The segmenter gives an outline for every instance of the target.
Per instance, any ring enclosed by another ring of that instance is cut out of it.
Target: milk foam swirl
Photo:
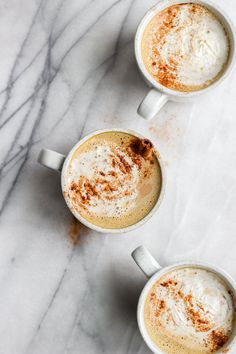
[[[200,5],[194,4],[179,4],[170,7],[157,14],[153,21],[149,31],[144,40],[148,42],[147,46],[148,68],[152,75],[165,86],[181,90],[187,90],[200,89],[208,85],[215,80],[222,70],[228,59],[229,49],[229,41],[223,26],[217,18],[206,8]]]
[[[100,217],[104,216],[109,217],[118,216],[122,216],[128,213],[135,205],[135,201],[138,194],[137,185],[139,181],[139,173],[136,164],[132,163],[131,158],[116,146],[112,146],[104,142],[103,145],[95,146],[87,152],[83,152],[73,159],[70,166],[68,177],[68,181],[71,186],[69,192],[74,208],[81,207],[85,209],[90,213]]]
[[[234,317],[234,306],[231,294],[223,282],[214,274],[203,269],[187,268],[176,270],[161,278],[152,289],[149,300],[149,320],[153,326],[157,326],[158,330],[178,342],[183,344],[192,350],[198,350],[202,349],[204,351],[218,349],[219,343],[215,341],[216,334],[223,344],[228,338],[232,330],[232,325]]]

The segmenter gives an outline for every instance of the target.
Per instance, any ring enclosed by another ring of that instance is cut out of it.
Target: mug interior
[[[137,319],[140,332],[145,342],[152,352],[156,354],[167,354],[157,347],[157,346],[152,340],[149,335],[146,328],[144,320],[144,307],[147,296],[150,290],[155,283],[157,281],[164,275],[169,273],[174,270],[183,268],[187,267],[194,268],[198,268],[210,271],[217,275],[229,288],[232,292],[234,301],[236,301],[236,285],[233,279],[226,273],[220,269],[212,266],[206,263],[185,263],[183,262],[166,267],[158,271],[149,279],[142,291],[138,302],[137,313]],[[235,344],[236,336],[236,314],[235,314],[233,331],[231,336],[227,343],[219,350],[213,353],[224,353],[224,350],[229,349]]]
[[[70,210],[77,219],[82,223],[89,228],[99,232],[106,233],[122,233],[127,232],[139,227],[148,221],[156,211],[159,207],[163,198],[165,186],[165,180],[164,165],[159,153],[154,146],[154,152],[155,156],[158,161],[160,167],[161,175],[161,188],[159,196],[154,206],[146,216],[138,222],[126,227],[122,228],[104,228],[96,225],[90,222],[78,213],[74,211],[69,199],[65,197],[66,185],[67,187],[66,179],[67,171],[72,157],[75,151],[83,144],[88,140],[95,136],[103,133],[116,132],[126,133],[134,136],[141,139],[145,138],[145,137],[131,130],[127,129],[122,129],[116,128],[118,129],[108,129],[98,130],[88,135],[79,141],[72,149],[69,153],[65,160],[62,170],[61,177],[61,185],[64,198]]]
[[[174,97],[192,97],[206,92],[216,86],[224,79],[229,75],[232,70],[235,63],[235,30],[233,24],[230,19],[224,11],[210,1],[192,0],[165,0],[159,2],[148,11],[141,21],[138,27],[135,38],[135,54],[138,65],[141,72],[144,76],[145,80],[147,84],[154,87],[160,91]],[[221,76],[209,86],[200,90],[194,91],[184,92],[171,89],[166,87],[155,80],[147,70],[144,64],[142,57],[142,52],[141,45],[144,31],[146,27],[153,17],[159,12],[173,5],[180,4],[184,3],[195,3],[203,6],[209,9],[219,19],[223,26],[228,36],[230,44],[230,48],[228,60],[223,72]]]

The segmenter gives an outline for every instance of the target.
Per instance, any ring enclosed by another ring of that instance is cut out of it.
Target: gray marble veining
[[[126,354],[149,353],[138,332],[135,315],[137,299],[146,280],[130,258],[131,251],[140,244],[146,245],[163,265],[180,260],[201,260],[218,264],[236,278],[236,244],[235,240],[236,220],[236,104],[236,72],[215,90],[191,103],[168,103],[154,121],[147,122],[138,117],[136,109],[147,89],[138,72],[134,58],[133,41],[136,28],[145,11],[156,1],[128,0],[0,0],[0,74],[0,289],[0,354],[101,354]],[[77,247],[69,239],[70,230],[73,226],[73,219],[63,200],[60,189],[60,176],[38,165],[36,161],[39,150],[44,146],[66,154],[80,137],[93,130],[108,127],[122,127],[134,129],[151,138],[156,144],[165,162],[167,178],[167,187],[162,206],[152,220],[139,229],[124,235],[104,235],[81,228]],[[234,1],[215,0],[235,19],[236,6]]]

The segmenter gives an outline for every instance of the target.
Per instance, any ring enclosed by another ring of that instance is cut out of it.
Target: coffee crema
[[[203,89],[209,86],[221,77],[224,71],[228,61],[230,48],[230,42],[225,30],[219,19],[209,10],[205,7],[201,5],[193,3],[184,3],[171,6],[159,12],[151,19],[144,32],[142,40],[142,56],[145,67],[151,76],[158,82],[168,88],[178,91],[189,92]]]
[[[153,286],[149,292],[144,307],[144,319],[146,328],[149,335],[153,341],[164,353],[173,354],[200,354],[215,353],[227,343],[233,331],[235,318],[235,304],[232,292],[221,278],[214,273],[204,269],[198,268],[185,267],[171,271],[160,278]]]
[[[92,224],[105,228],[124,228],[134,224],[143,219],[152,209],[155,205],[159,197],[162,183],[162,178],[160,166],[152,145],[148,139],[139,139],[132,135],[126,133],[113,131],[97,134],[86,141],[75,151],[70,161],[66,178],[65,198],[69,201],[73,212],[80,215]]]

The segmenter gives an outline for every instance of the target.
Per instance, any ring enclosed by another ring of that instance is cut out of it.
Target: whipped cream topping
[[[207,86],[214,81],[221,72],[227,62],[229,53],[229,41],[223,26],[219,20],[206,8],[200,5],[194,4],[181,4],[171,6],[156,15],[156,23],[154,17],[149,36],[143,40],[148,40],[148,57],[149,55],[148,69],[157,80],[164,85],[171,88],[182,89],[193,88],[195,87],[199,89]]]
[[[149,321],[161,331],[176,341],[185,345],[192,350],[198,350],[203,349],[203,352],[209,350],[215,351],[227,341],[232,330],[234,315],[234,305],[232,297],[229,290],[221,280],[213,273],[202,269],[194,268],[183,268],[174,271],[164,276],[156,283],[152,289],[148,299],[149,313]]]
[[[68,172],[67,183],[69,187],[68,192],[69,196],[74,208],[78,211],[82,208],[87,211],[90,215],[94,215],[97,217],[116,217],[123,216],[130,212],[135,206],[135,202],[138,195],[138,191],[137,187],[139,180],[139,173],[137,165],[133,163],[131,157],[112,143],[107,144],[105,141],[98,146],[94,146],[88,151],[79,153],[76,157],[72,159]]]

